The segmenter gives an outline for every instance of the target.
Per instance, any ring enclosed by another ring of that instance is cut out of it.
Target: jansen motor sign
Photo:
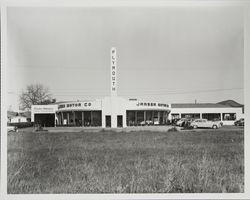
[[[138,106],[153,107],[164,107],[168,108],[170,106],[168,104],[160,103],[146,102],[139,102],[135,105]]]
[[[130,110],[164,110],[169,111],[170,109],[170,108],[169,104],[156,102],[147,102],[135,101],[137,102],[130,101],[129,103],[128,101],[127,109]]]

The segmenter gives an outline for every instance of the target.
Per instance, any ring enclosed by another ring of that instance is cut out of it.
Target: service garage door
[[[34,122],[35,124],[39,124],[43,127],[54,127],[55,125],[55,114],[35,114],[34,117]]]

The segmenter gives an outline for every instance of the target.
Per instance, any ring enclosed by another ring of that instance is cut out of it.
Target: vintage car
[[[154,124],[153,121],[149,120],[146,120],[146,125],[153,125]]]
[[[244,118],[242,118],[234,122],[234,125],[237,126],[244,126]]]
[[[220,118],[215,118],[211,121],[216,121],[220,122],[221,126],[223,126],[223,123]]]
[[[185,126],[189,126],[190,124],[194,119],[192,118],[182,118],[176,122],[176,126],[184,127]]]
[[[7,130],[8,132],[12,131],[13,132],[17,132],[17,127],[15,126],[7,125]]]
[[[194,120],[193,122],[191,122],[190,126],[194,128],[211,128],[216,129],[221,127],[221,125],[220,121],[209,121],[206,119],[198,119]]]
[[[149,125],[147,126],[152,125],[154,124],[153,121],[149,120],[145,120],[147,121],[141,121],[140,124],[142,126]]]
[[[179,119],[176,123],[176,126],[178,126],[182,127],[184,124],[186,119],[184,118]]]

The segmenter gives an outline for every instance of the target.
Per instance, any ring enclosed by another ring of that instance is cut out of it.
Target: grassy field
[[[8,133],[8,193],[159,193],[230,192],[244,192],[244,140],[243,129],[235,128],[223,128],[219,130],[188,131],[178,132],[142,132],[120,133],[111,132],[87,133],[34,133],[30,132]]]

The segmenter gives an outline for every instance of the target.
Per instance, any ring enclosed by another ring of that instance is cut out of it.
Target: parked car
[[[159,121],[158,118],[154,118],[154,120],[153,124],[155,125],[159,125]]]
[[[146,120],[146,125],[153,125],[153,121],[149,120]]]
[[[180,127],[184,126],[185,120],[187,119],[184,118],[179,119],[176,123],[176,126],[180,126]]]
[[[171,123],[173,123],[171,124],[176,126],[177,122],[181,119],[175,118],[173,119],[172,119]]]
[[[140,124],[142,126],[149,125],[147,126],[152,125],[153,125],[153,121],[149,120],[145,120],[147,121],[141,121]]]
[[[12,131],[13,132],[17,132],[17,128],[18,127],[14,126],[7,125],[7,130],[8,132]]]
[[[146,121],[141,121],[139,124],[139,125],[144,126],[146,125]]]
[[[180,119],[176,122],[176,126],[178,126],[182,127],[187,125],[191,123],[193,120],[192,118],[182,118]]]
[[[206,119],[198,119],[194,120],[193,122],[191,122],[190,126],[192,126],[194,128],[211,128],[216,129],[221,127],[221,125],[220,121],[209,121]]]
[[[220,122],[220,125],[223,126],[223,122],[218,118],[214,118],[216,119],[213,119],[213,121],[217,121]]]
[[[244,118],[242,118],[234,122],[234,125],[237,126],[244,126]]]

